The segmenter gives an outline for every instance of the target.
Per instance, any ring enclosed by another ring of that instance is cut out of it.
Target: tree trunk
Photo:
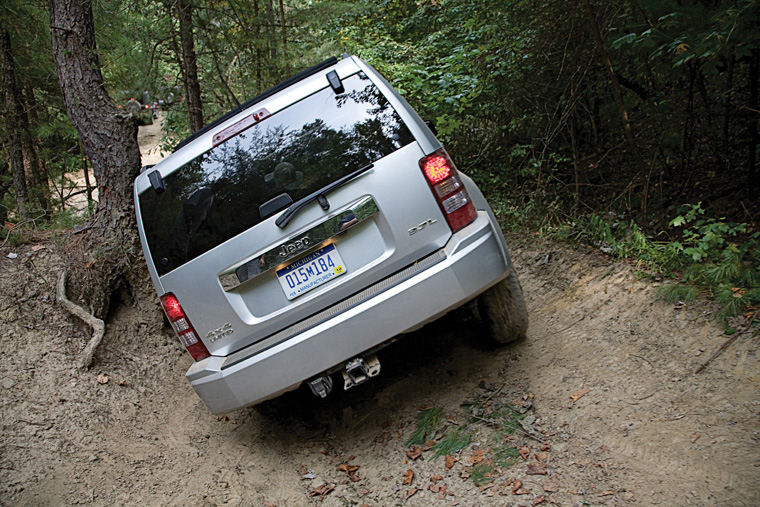
[[[751,56],[749,72],[750,89],[749,108],[749,132],[750,136],[749,145],[748,163],[749,175],[749,184],[751,189],[756,190],[760,187],[760,179],[757,172],[757,149],[759,140],[758,129],[759,114],[758,113],[758,88],[760,60],[760,50],[754,49]]]
[[[182,50],[182,57],[185,80],[185,84],[190,126],[192,131],[200,130],[203,126],[203,116],[200,88],[198,78],[197,61],[194,44],[192,17],[192,6],[189,0],[178,0],[178,14],[180,26],[180,35]]]
[[[50,193],[47,175],[40,160],[37,148],[38,141],[31,128],[30,115],[31,104],[34,100],[27,97],[23,96],[20,118],[21,122],[21,128],[20,133],[22,146],[22,150],[24,157],[28,162],[28,181],[31,188],[29,188],[30,197],[35,201],[42,211],[50,212],[50,205],[49,201]],[[27,94],[31,93],[31,89],[27,88]],[[38,125],[35,121],[34,126]]]
[[[51,30],[53,55],[66,109],[79,135],[84,150],[90,160],[99,191],[99,202],[94,216],[85,232],[72,238],[65,247],[69,266],[71,299],[87,306],[96,317],[102,318],[106,316],[113,292],[120,289],[128,289],[138,305],[150,300],[149,281],[137,237],[132,192],[132,184],[140,169],[140,154],[137,142],[137,126],[129,115],[119,111],[105,89],[96,50],[92,8],[90,0],[50,0]]]
[[[3,28],[0,34],[0,69],[5,110],[5,115],[3,138],[11,169],[18,214],[18,218],[25,218],[29,201],[25,175],[21,139],[21,107],[17,84],[16,85],[14,63],[11,49],[9,32]]]

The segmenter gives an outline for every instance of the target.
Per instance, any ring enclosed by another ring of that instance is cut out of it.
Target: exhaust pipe
[[[332,392],[333,386],[333,382],[332,378],[328,375],[322,375],[308,381],[308,385],[312,393],[316,396],[320,398],[325,398]]]

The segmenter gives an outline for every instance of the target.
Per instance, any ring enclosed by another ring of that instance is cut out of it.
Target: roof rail
[[[317,65],[305,70],[261,93],[220,117],[205,126],[180,142],[174,147],[173,152],[175,152],[185,145],[219,125],[240,112],[286,88],[293,84],[336,64],[339,61],[334,56]]]

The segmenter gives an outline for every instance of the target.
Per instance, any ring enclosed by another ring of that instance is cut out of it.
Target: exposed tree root
[[[94,352],[101,342],[105,332],[105,325],[104,321],[90,314],[81,307],[70,301],[66,296],[66,283],[67,271],[63,270],[59,276],[57,287],[57,299],[66,310],[81,319],[93,329],[93,333],[89,342],[81,354],[78,363],[78,367],[84,370],[88,369],[92,362]]]

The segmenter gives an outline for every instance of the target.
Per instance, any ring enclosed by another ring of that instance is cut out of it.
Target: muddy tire
[[[507,278],[495,285],[479,296],[477,303],[478,314],[490,333],[493,340],[501,344],[506,344],[525,338],[528,326],[528,313],[520,282],[514,270],[512,270]]]

